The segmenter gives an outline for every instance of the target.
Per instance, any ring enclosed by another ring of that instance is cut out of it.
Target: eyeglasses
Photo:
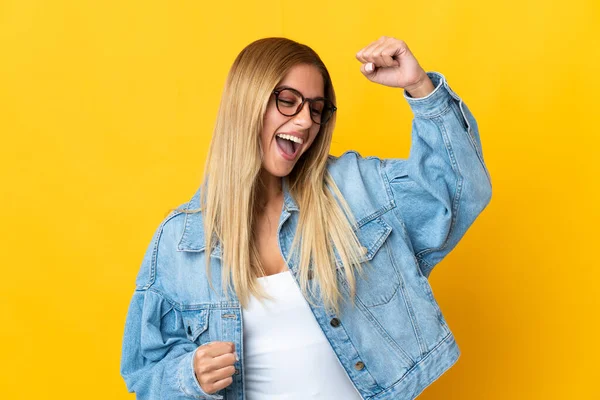
[[[277,108],[280,113],[285,116],[296,116],[303,108],[305,102],[309,102],[309,108],[311,120],[316,124],[321,125],[326,123],[337,109],[333,103],[329,100],[321,97],[312,99],[310,98],[306,98],[297,90],[290,88],[273,89],[273,94],[275,95]]]

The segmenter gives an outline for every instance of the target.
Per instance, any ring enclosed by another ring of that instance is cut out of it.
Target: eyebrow
[[[302,92],[295,88],[290,86],[284,85],[282,85],[275,88],[275,90],[291,89],[301,94],[305,99],[317,100],[318,99],[326,99],[326,98],[322,96],[312,97],[306,97]]]

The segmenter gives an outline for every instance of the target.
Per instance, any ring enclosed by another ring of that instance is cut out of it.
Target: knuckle
[[[207,383],[203,386],[203,390],[208,394],[211,394],[217,391],[214,389],[216,389],[214,384]]]
[[[196,370],[200,375],[205,374],[210,371],[207,365],[202,363],[200,363],[196,365]]]
[[[195,358],[198,359],[204,358],[206,355],[206,351],[203,349],[199,348],[196,352],[195,354]]]

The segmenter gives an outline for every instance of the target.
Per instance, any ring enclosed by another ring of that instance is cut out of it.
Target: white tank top
[[[251,295],[248,309],[242,309],[243,323],[244,356],[246,400],[283,400],[332,399],[361,400],[362,398],[355,388],[328,342],[290,271],[280,273],[258,278],[267,293],[274,297],[276,301],[264,300],[264,305]]]

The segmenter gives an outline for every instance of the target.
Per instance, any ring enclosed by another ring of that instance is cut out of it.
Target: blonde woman
[[[454,364],[460,352],[435,300],[427,279],[433,267],[451,251],[491,198],[491,183],[483,159],[477,124],[463,101],[451,90],[442,74],[423,70],[403,40],[383,36],[357,53],[361,73],[370,81],[404,91],[404,96],[414,114],[409,158],[386,159],[363,157],[351,150],[336,158],[329,153],[336,117],[336,98],[330,75],[318,55],[309,47],[285,38],[266,38],[251,43],[238,55],[227,78],[205,168],[205,179],[189,202],[170,213],[157,229],[143,260],[126,321],[122,353],[121,373],[129,389],[140,399],[225,399],[229,400],[312,399],[412,399]]]

